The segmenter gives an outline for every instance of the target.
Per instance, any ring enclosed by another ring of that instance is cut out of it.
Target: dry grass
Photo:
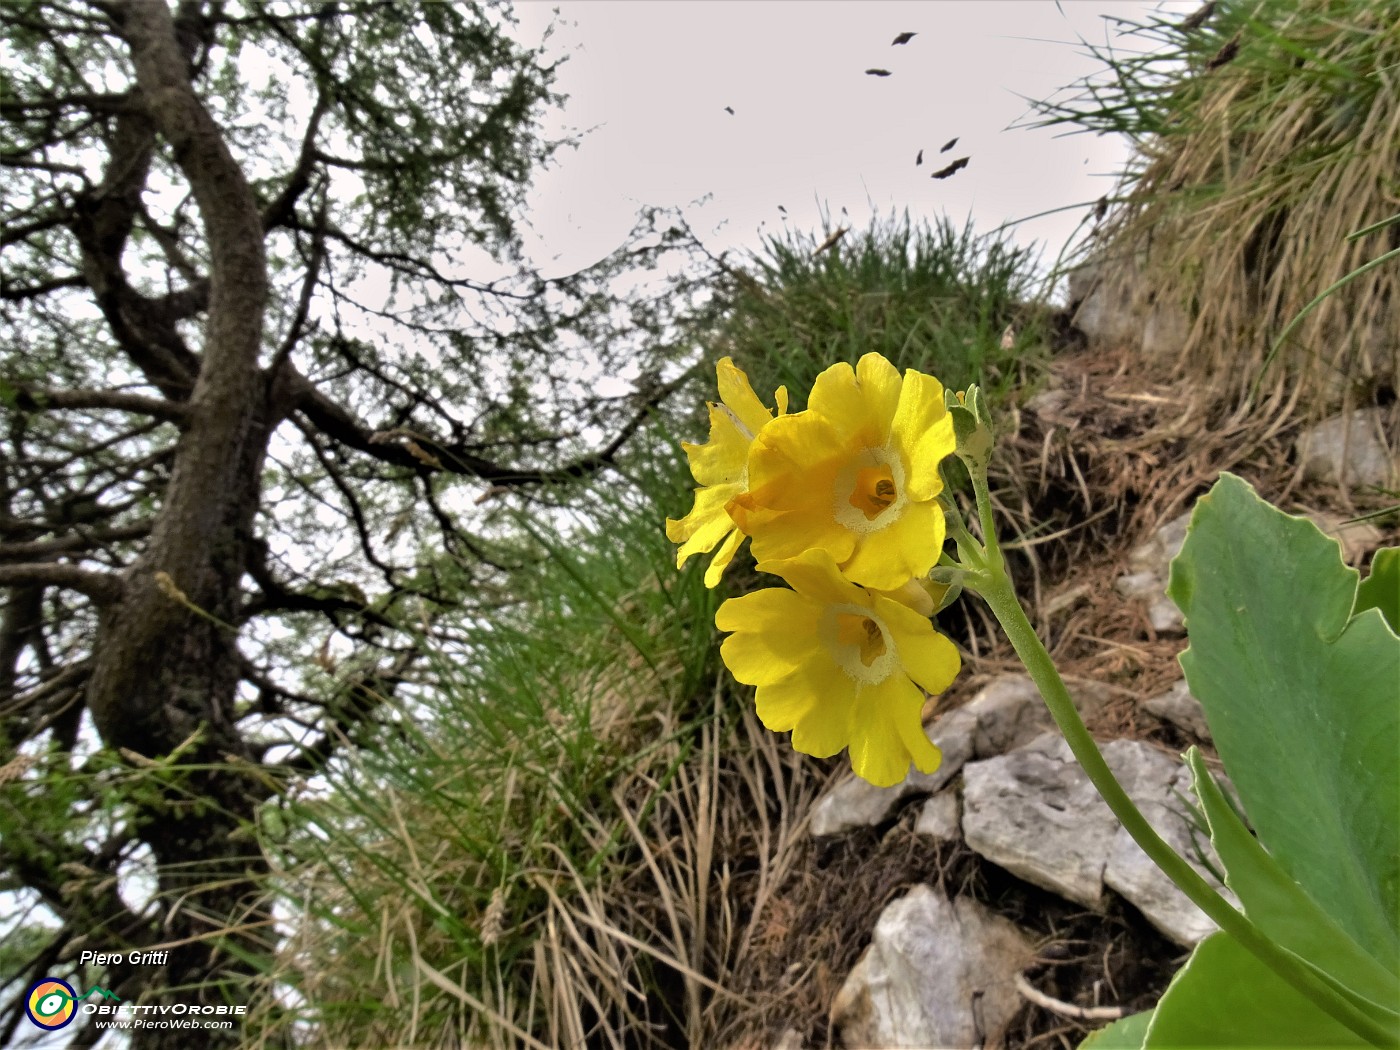
[[[576,808],[554,803],[580,842],[523,841],[544,799],[532,796],[528,771],[507,777],[493,801],[504,815],[496,841],[480,844],[485,852],[510,851],[533,856],[509,883],[491,885],[498,864],[463,847],[460,824],[471,805],[452,806],[473,784],[435,784],[444,805],[425,806],[417,793],[384,790],[376,834],[350,868],[324,865],[285,873],[298,885],[309,914],[284,947],[280,980],[313,1008],[315,1027],[303,1027],[300,1044],[315,1047],[581,1047],[714,1046],[764,996],[737,975],[774,920],[776,889],[788,881],[807,811],[826,778],[772,735],[717,682],[698,720],[657,707],[639,718],[638,692],[656,687],[643,667],[620,665],[596,707],[601,725],[642,757],[599,790],[610,804]],[[298,1017],[268,997],[250,1029],[256,1046],[279,1045]],[[579,858],[607,858],[590,871]]]
[[[1148,292],[1143,305],[1183,311],[1189,328],[1174,363],[1178,373],[1232,405],[1243,404],[1283,328],[1329,285],[1400,244],[1400,227],[1393,225],[1350,240],[1350,235],[1400,212],[1400,5],[1390,0],[1309,0],[1295,4],[1224,2],[1205,25],[1191,32],[1165,31],[1184,65],[1150,102],[1155,115],[1123,129],[1137,135],[1138,153],[1124,193],[1093,240],[1093,252]],[[1379,267],[1332,294],[1295,329],[1260,382],[1255,414],[1282,415],[1301,384],[1304,409],[1369,402],[1380,389],[1394,392],[1400,367],[1400,340],[1395,336],[1400,296],[1399,262]],[[1126,62],[1117,67],[1126,96],[1149,88],[1134,80],[1148,65]],[[1055,119],[1096,125],[1112,107],[1069,115],[1071,104]],[[1213,66],[1232,39],[1239,44],[1234,57]]]

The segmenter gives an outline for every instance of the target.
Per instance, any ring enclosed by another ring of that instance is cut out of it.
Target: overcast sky
[[[530,216],[540,239],[532,252],[550,273],[587,265],[620,243],[642,204],[679,205],[712,250],[756,245],[758,231],[771,232],[786,222],[805,232],[821,226],[821,205],[839,223],[843,206],[859,229],[873,212],[904,211],[931,219],[945,213],[959,224],[971,214],[979,232],[1047,210],[1096,199],[1111,191],[1127,150],[1117,138],[1010,127],[1032,117],[1026,98],[1044,99],[1101,67],[1080,41],[1134,48],[1103,16],[1140,21],[1153,12],[1190,13],[1195,2],[1148,3],[1141,0],[961,0],[878,2],[771,0],[529,0],[516,6],[524,42],[537,42],[551,21],[559,20],[549,51],[571,56],[560,72],[559,87],[571,97],[555,129],[592,128],[577,151],[563,151],[552,170],[539,174]],[[1024,223],[1013,232],[1018,242],[1049,245],[1051,260],[1085,215],[1083,208]],[[933,180],[931,174],[961,156],[970,164],[945,180]],[[901,47],[891,43],[903,31],[918,34]],[[886,78],[866,74],[871,67],[890,71]],[[958,143],[945,154],[939,148],[956,136]]]

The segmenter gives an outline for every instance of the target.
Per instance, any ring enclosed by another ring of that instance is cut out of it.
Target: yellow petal
[[[710,428],[708,441],[702,446],[682,441],[682,447],[687,456],[692,474],[699,485],[708,485],[737,482],[743,475],[747,462],[751,440],[740,428],[733,414],[722,406],[711,403],[709,407]]]
[[[822,607],[793,591],[780,588],[769,588],[725,601],[716,614],[716,625],[719,630],[732,633],[721,648],[722,659],[738,681],[753,685],[765,685],[791,675],[822,654],[816,631]]]
[[[853,582],[866,587],[882,590],[895,590],[911,579],[926,575],[940,555],[944,538],[945,523],[942,511],[935,501],[906,504],[900,515],[885,528],[861,537],[851,557],[841,565],[843,574]]]
[[[938,694],[949,687],[960,671],[960,657],[956,648],[948,638],[936,631],[929,620],[901,603],[882,596],[876,596],[874,609],[894,638],[904,672],[929,694]]]
[[[741,488],[738,484],[710,486],[696,490],[692,511],[681,519],[668,519],[665,525],[669,541],[682,544],[677,553],[677,566],[681,567],[692,554],[710,551],[736,527],[725,508]]]
[[[818,700],[793,728],[792,745],[795,750],[820,758],[830,757],[843,749],[850,742],[852,721],[856,700],[856,688],[854,683],[833,669],[828,678],[819,685]]]
[[[920,715],[924,698],[904,675],[893,675],[883,683],[862,689],[857,699],[858,714],[851,727],[850,754],[853,771],[877,787],[887,787],[899,783],[908,775],[910,763],[916,760],[921,770],[935,769],[942,756],[923,732]]]
[[[910,579],[901,587],[891,590],[875,590],[874,594],[891,599],[911,609],[924,618],[931,618],[935,611],[935,598],[926,585],[926,581]]]
[[[817,548],[811,548],[792,558],[760,562],[757,567],[759,571],[780,576],[798,593],[820,605],[849,603],[869,606],[870,599],[862,589],[849,582],[842,574],[830,552]]]
[[[935,497],[943,486],[937,467],[943,459],[954,453],[956,444],[951,418],[946,409],[943,386],[937,379],[909,369],[905,376],[891,430],[891,440],[900,450],[907,468],[906,492],[910,499],[921,501]]]
[[[772,417],[772,412],[764,406],[754,392],[746,374],[733,363],[731,358],[725,357],[718,362],[717,369],[718,388],[721,400],[733,413],[747,430],[750,438],[758,433]]]
[[[880,421],[881,445],[888,439],[890,424],[895,416],[902,394],[903,382],[896,367],[879,353],[868,353],[859,360],[856,370],[857,382],[872,414]],[[920,375],[912,371],[905,374]]]
[[[707,588],[715,587],[745,538],[744,534],[736,528],[725,537],[723,542],[715,552],[704,576],[704,583]]]
[[[858,379],[856,370],[846,363],[839,363],[828,368],[817,377],[808,400],[808,412],[797,415],[817,415],[836,432],[836,445],[851,447],[881,447],[885,444],[890,416],[881,419],[874,403]],[[871,379],[877,383],[882,378],[877,369],[871,368]]]
[[[812,496],[811,478],[814,473],[834,478],[841,462],[849,453],[840,436],[825,417],[809,411],[779,417],[766,426],[750,446],[748,462],[750,489],[775,505],[786,505],[792,497]]]
[[[749,488],[729,507],[733,520],[754,539],[755,557],[760,561],[792,557],[811,547],[827,548],[838,561],[847,559],[854,547],[855,537],[834,521],[833,504],[836,473],[841,469],[846,447],[827,421],[811,412],[775,418],[753,442],[748,465]]]
[[[834,717],[839,721],[839,711],[835,716],[829,710],[822,679],[829,679],[834,670],[826,661],[816,659],[792,675],[777,682],[759,686],[755,696],[756,712],[765,727],[774,732],[789,732],[811,716],[819,722],[829,722]],[[844,745],[844,739],[835,751]]]

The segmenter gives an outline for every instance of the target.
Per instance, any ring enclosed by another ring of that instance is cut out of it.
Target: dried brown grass
[[[1214,69],[1199,61],[1161,103],[1171,113],[1160,134],[1143,137],[1129,187],[1095,238],[1093,253],[1142,289],[1143,304],[1179,309],[1188,320],[1188,332],[1173,363],[1177,373],[1231,405],[1245,404],[1277,337],[1313,298],[1355,269],[1400,245],[1400,228],[1394,225],[1348,241],[1347,236],[1400,212],[1400,6],[1392,2],[1309,0],[1296,4],[1228,4],[1232,21],[1217,30],[1224,36],[1240,28],[1240,50],[1234,59]],[[1330,295],[1291,335],[1261,383],[1251,411],[1270,417],[1299,397],[1305,412],[1367,402],[1379,387],[1394,390],[1400,370],[1400,268],[1399,264],[1381,266]]]

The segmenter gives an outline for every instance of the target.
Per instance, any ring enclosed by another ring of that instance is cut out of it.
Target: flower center
[[[855,648],[863,665],[869,667],[886,652],[884,637],[879,624],[869,617],[846,613],[837,615],[837,639],[840,644]]]
[[[821,636],[837,665],[853,680],[862,685],[876,685],[888,678],[899,666],[895,644],[884,625],[869,609],[858,603],[829,606],[821,631]]]
[[[873,521],[896,500],[897,489],[891,469],[886,463],[875,466],[861,468],[857,473],[853,490],[849,498],[850,504],[865,515],[866,521]]]
[[[882,530],[900,519],[907,500],[904,492],[905,470],[899,455],[887,449],[862,448],[838,472],[835,480],[833,514],[836,523],[858,534],[867,534]]]

